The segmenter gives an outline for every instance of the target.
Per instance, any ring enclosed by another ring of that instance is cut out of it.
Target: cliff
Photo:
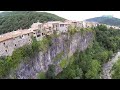
[[[83,51],[90,45],[92,41],[94,36],[93,32],[89,31],[85,32],[87,33],[81,34],[80,32],[74,33],[76,34],[71,35],[68,33],[64,34],[66,33],[60,35],[60,36],[53,38],[52,39],[52,43],[46,51],[41,51],[34,56],[33,58],[28,58],[30,59],[26,62],[21,62],[21,63],[16,70],[12,71],[12,72],[9,76],[9,78],[26,79],[36,79],[38,74],[38,73],[42,72],[46,72],[48,70],[48,66],[51,64],[55,65],[56,73],[57,74],[62,71],[62,69],[66,67],[68,63],[72,62],[68,59],[78,50],[79,51]]]

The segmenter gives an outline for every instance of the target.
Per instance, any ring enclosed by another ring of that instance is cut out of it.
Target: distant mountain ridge
[[[98,17],[87,19],[84,21],[96,22],[104,24],[116,26],[120,26],[120,19],[118,18],[116,18],[110,15],[104,15],[100,17]]]

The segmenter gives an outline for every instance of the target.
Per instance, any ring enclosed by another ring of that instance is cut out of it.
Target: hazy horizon
[[[120,11],[42,11],[45,12],[52,13],[67,19],[74,20],[79,20],[80,21],[91,18],[98,17],[105,15],[112,15],[113,17],[120,18]]]
[[[57,15],[66,19],[73,20],[83,21],[83,20],[91,18],[98,17],[105,15],[112,15],[113,17],[120,18],[120,11],[36,11],[39,12],[46,12],[51,13]],[[5,11],[0,11],[1,12],[7,12]]]

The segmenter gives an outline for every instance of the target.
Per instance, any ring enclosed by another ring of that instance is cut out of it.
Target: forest
[[[107,16],[100,16],[102,17],[97,17],[88,19],[85,21],[91,21],[100,23],[109,25],[113,26],[111,25],[116,26],[120,26],[120,19],[118,18]]]
[[[95,34],[94,36],[95,36],[93,41],[85,51],[81,52],[76,51],[73,56],[69,58],[69,61],[74,61],[71,63],[69,63],[67,67],[62,69],[64,70],[56,76],[55,75],[55,67],[54,65],[50,65],[48,71],[45,73],[40,73],[38,76],[38,78],[49,79],[99,79],[101,78],[102,70],[102,65],[107,62],[108,62],[111,57],[112,57],[113,53],[116,53],[120,48],[120,30],[115,30],[111,28],[112,29],[107,29],[107,27],[103,25],[101,25],[91,29],[94,30]],[[34,55],[40,50],[45,51],[46,48],[51,45],[51,39],[50,37],[46,37],[40,42],[35,42],[37,41],[33,39],[33,41],[32,45],[28,45],[17,49],[14,51],[12,56],[5,57],[1,57],[0,60],[0,78],[6,77],[10,72],[10,70],[16,68],[19,64],[21,62],[21,58],[25,63],[30,57],[36,56]],[[115,72],[115,73],[112,78],[116,78],[120,77],[118,71],[120,70],[119,67],[119,63],[114,66]],[[81,29],[82,33],[84,30],[85,29]],[[69,32],[72,34],[76,34],[72,32],[73,33]],[[116,68],[117,66],[117,70]]]
[[[93,29],[95,32],[95,38],[92,45],[93,46],[89,46],[84,52],[78,52],[74,53],[74,54],[69,60],[73,59],[73,63],[68,65],[67,67],[63,69],[63,71],[56,76],[55,77],[54,70],[54,66],[50,66],[50,69],[48,69],[47,77],[45,78],[52,79],[101,79],[102,69],[102,65],[107,62],[108,62],[110,58],[112,58],[113,53],[116,53],[120,48],[120,30],[115,30],[111,28],[112,29],[107,29],[107,27],[103,25],[101,25]],[[120,68],[118,68],[115,72],[120,76],[118,72],[116,71],[120,70]],[[117,68],[119,64],[120,63],[118,63]],[[115,77],[114,74],[113,77]]]
[[[55,73],[55,67],[54,65],[50,65],[48,71],[45,73],[40,73],[38,76],[38,78],[43,79],[101,79],[102,69],[103,64],[109,61],[110,58],[112,58],[112,55],[117,52],[120,48],[120,30],[116,30],[112,28],[108,29],[105,25],[101,25],[94,28],[91,28],[95,33],[93,42],[92,43],[85,51],[81,52],[76,51],[73,56],[69,58],[69,60],[74,62],[70,63],[69,64],[66,68],[63,68],[63,71],[56,76]],[[57,21],[64,21],[65,19],[56,15],[44,12],[26,11],[20,11],[22,12],[16,11],[12,11],[14,12],[6,12],[0,13],[0,34],[3,34],[9,32],[14,31],[21,28],[23,29],[28,28],[35,22],[40,21],[38,22]],[[27,45],[17,49],[14,51],[12,56],[4,57],[0,57],[0,78],[4,78],[9,74],[11,70],[16,68],[21,62],[28,62],[29,58],[34,57],[36,53],[41,50],[42,51],[46,51],[46,50],[51,44],[51,37],[46,37],[40,42],[39,43],[35,40],[34,39],[32,45]],[[111,18],[107,17],[97,17],[99,18],[94,18],[93,21],[97,21],[101,23],[118,26],[120,24],[120,20],[116,18],[112,17]],[[112,78],[115,79],[120,79],[120,59],[113,67],[113,71]],[[73,31],[69,31],[71,35],[75,34],[77,32]],[[83,32],[86,30],[82,29],[81,28],[81,32]]]
[[[65,19],[56,15],[44,12],[27,11],[13,11],[11,12],[4,12],[0,13],[0,34],[3,34],[8,32],[15,31],[21,28],[24,29],[29,28],[31,25],[39,20],[39,22],[55,21],[64,21]]]

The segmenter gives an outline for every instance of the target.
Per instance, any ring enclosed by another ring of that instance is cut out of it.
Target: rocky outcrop
[[[117,52],[117,54],[115,54],[115,56],[109,61],[103,65],[103,73],[102,78],[105,79],[112,79],[111,75],[111,71],[114,64],[118,61],[120,56],[120,52]]]
[[[68,58],[73,55],[76,51],[76,50],[81,51],[83,51],[89,46],[93,39],[94,35],[92,32],[87,32],[83,35],[82,36],[80,32],[78,32],[73,35],[65,34],[61,34],[59,37],[55,38],[52,39],[52,45],[48,48],[46,52],[41,51],[37,54],[36,55],[34,58],[30,58],[27,62],[21,63],[18,68],[14,71],[14,75],[12,75],[11,73],[10,78],[12,78],[14,76],[14,78],[22,79],[26,79],[30,78],[34,79],[37,78],[37,74],[41,72],[46,72],[48,68],[48,67],[50,64],[54,64],[56,67],[56,74],[57,74],[62,71],[62,67],[60,65],[61,60],[65,58]],[[56,59],[55,58],[58,54],[62,54],[58,56],[60,57]],[[68,61],[70,60],[68,59],[67,59]]]

